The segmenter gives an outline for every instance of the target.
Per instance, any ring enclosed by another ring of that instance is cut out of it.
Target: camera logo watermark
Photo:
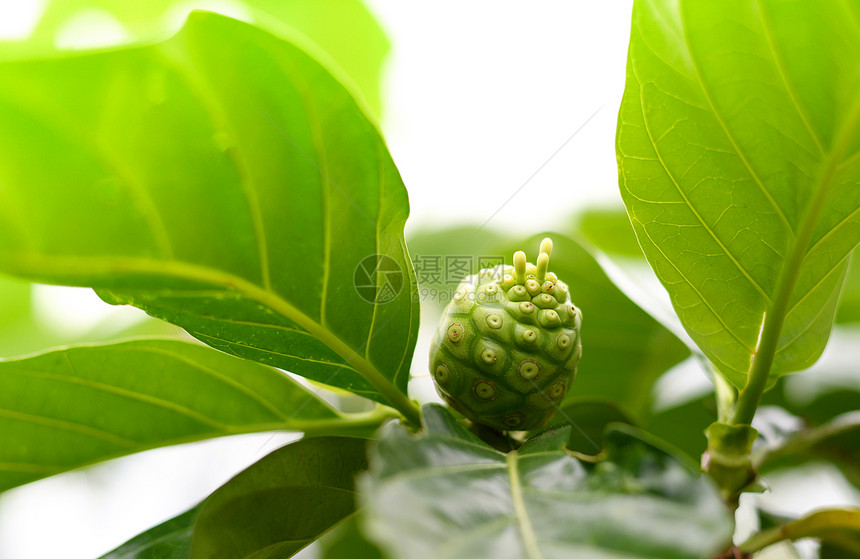
[[[405,274],[398,262],[386,255],[375,254],[366,257],[359,262],[354,273],[354,286],[357,293],[362,299],[370,303],[383,304],[390,302],[396,298],[402,290],[405,280]]]

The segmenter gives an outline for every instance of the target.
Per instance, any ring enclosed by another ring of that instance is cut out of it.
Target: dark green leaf
[[[149,0],[145,2],[129,2],[121,0],[47,0],[40,21],[25,42],[15,43],[0,42],[0,58],[46,56],[57,56],[57,38],[71,25],[86,25],[89,17],[89,23],[113,19],[128,37],[116,37],[120,41],[152,42],[175,32],[189,12],[196,6],[209,6],[214,11],[223,11],[226,15],[243,14],[269,30],[280,33],[287,39],[294,34],[293,28],[306,35],[318,45],[344,69],[360,89],[377,115],[380,109],[379,87],[382,62],[389,49],[389,43],[377,22],[360,0],[331,0],[324,2],[309,0],[239,0],[225,4],[217,2],[189,3],[178,0]]]
[[[553,420],[557,425],[570,425],[570,436],[566,444],[567,448],[581,453],[594,455],[600,452],[603,447],[604,437],[604,430],[609,423],[618,422],[633,424],[633,421],[613,404],[607,401],[583,399],[571,399],[564,402],[564,403]]]
[[[228,557],[233,558],[253,557],[257,559],[288,557],[315,540],[334,525],[347,519],[355,513],[354,477],[366,468],[366,441],[352,438],[326,437],[304,439],[275,451],[233,478],[204,501],[194,528],[192,558]]]
[[[0,491],[37,479],[92,463],[153,448],[226,435],[281,429],[303,430],[340,421],[337,413],[292,379],[277,370],[223,354],[201,345],[177,341],[144,340],[108,345],[66,349],[15,361],[0,361]]]
[[[707,427],[717,420],[717,414],[715,400],[713,392],[704,396],[685,402],[679,405],[657,411],[644,422],[643,427],[649,432],[661,438],[671,442],[685,452],[689,457],[698,459],[706,449],[708,444],[705,434]]]
[[[181,326],[206,343],[232,354],[270,364],[411,411],[405,392],[417,328],[418,306],[412,297],[413,277],[401,231],[408,213],[407,193],[377,131],[345,90],[321,66],[296,47],[254,27],[216,15],[197,12],[175,38],[151,46],[64,59],[0,64],[0,270],[39,281],[95,287],[108,302],[132,304]]]
[[[769,529],[754,535],[738,547],[742,550],[748,552],[757,551],[776,542],[806,538],[818,538],[824,543],[843,550],[848,550],[854,553],[860,553],[860,509],[829,509],[815,512],[805,517],[787,523],[781,526]],[[852,557],[855,555],[830,555],[830,557]]]
[[[331,532],[322,538],[321,545],[323,550],[322,559],[385,559],[385,557],[376,545],[366,538],[360,527],[361,513],[345,521]]]
[[[829,335],[850,254],[860,239],[860,96],[860,26],[858,5],[837,0],[814,2],[766,0],[718,2],[639,0],[635,1],[626,86],[618,123],[617,147],[622,196],[644,253],[667,290],[686,330],[726,378],[739,388],[745,384],[752,355],[774,358],[769,379],[810,366],[821,353]]]
[[[191,543],[194,522],[199,511],[198,506],[142,533],[105,555],[99,559],[190,559]]]
[[[397,425],[386,431],[371,456],[371,467],[362,487],[370,532],[394,558],[416,559],[493,557],[497,559],[657,557],[666,558],[708,557],[730,545],[732,522],[712,485],[669,456],[623,430],[611,430],[607,435],[607,460],[590,467],[560,449],[570,435],[569,428],[548,431],[507,456],[453,429],[446,409],[430,405],[423,410],[429,420],[426,433],[415,439]],[[446,426],[438,431],[433,424]]]

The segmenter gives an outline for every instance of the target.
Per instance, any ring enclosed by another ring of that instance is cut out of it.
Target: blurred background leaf
[[[29,38],[23,41],[0,42],[0,60],[6,59],[56,56],[68,49],[135,42],[149,43],[163,39],[179,30],[188,14],[195,9],[207,10],[252,22],[294,41],[296,31],[319,47],[329,65],[333,62],[344,71],[377,118],[381,115],[380,76],[382,64],[390,48],[389,41],[371,13],[360,0],[329,0],[322,2],[311,0],[152,0],[141,2],[130,2],[122,0],[46,0],[42,15]]]

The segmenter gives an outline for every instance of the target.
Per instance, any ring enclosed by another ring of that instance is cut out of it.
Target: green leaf
[[[577,376],[568,398],[593,397],[611,401],[618,405],[619,410],[635,419],[641,419],[651,407],[653,385],[661,375],[690,355],[688,348],[673,334],[629,299],[622,291],[615,286],[597,262],[582,245],[572,238],[550,232],[554,244],[551,269],[570,286],[572,300],[583,312],[582,338],[583,355],[577,370]],[[526,240],[527,254],[533,254],[527,247],[538,248],[542,235]]]
[[[113,20],[115,26],[120,27],[127,37],[116,37],[118,42],[150,42],[161,39],[176,31],[192,8],[207,9],[227,15],[242,15],[269,30],[290,38],[297,30],[322,48],[352,79],[363,93],[376,115],[380,114],[380,83],[382,63],[391,47],[378,23],[360,0],[332,0],[322,3],[311,0],[238,0],[226,4],[218,1],[189,3],[178,0],[150,0],[146,2],[128,2],[120,0],[47,0],[41,18],[30,36],[22,42],[0,42],[0,58],[58,56],[57,38],[71,26],[84,25],[89,21]]]
[[[366,468],[366,441],[353,438],[325,437],[304,439],[273,452],[232,479],[205,500],[195,524],[192,551],[192,558],[231,557],[278,558],[290,556],[318,538],[336,524],[349,518],[356,511],[354,484],[355,476]]]
[[[342,421],[337,413],[292,379],[277,370],[221,353],[195,343],[161,340],[143,340],[110,345],[70,348],[16,361],[0,361],[0,491],[84,465],[153,448],[233,434],[273,430],[304,430]]]
[[[554,419],[557,427],[563,425],[570,425],[570,436],[565,445],[568,449],[586,454],[594,455],[599,453],[603,448],[605,427],[610,423],[619,422],[633,424],[632,420],[612,403],[595,399],[569,399],[564,402]]]
[[[254,27],[216,15],[197,12],[175,38],[151,46],[62,59],[0,64],[0,270],[38,281],[95,287],[108,302],[132,304],[182,327],[207,344],[238,356],[272,365],[393,405],[417,420],[405,393],[418,324],[418,304],[412,299],[413,276],[402,233],[408,210],[406,191],[377,131],[345,90],[324,69],[296,47]]]
[[[725,377],[737,387],[744,387],[753,354],[771,384],[777,376],[811,366],[821,353],[829,335],[850,254],[860,239],[860,75],[855,71],[860,63],[860,11],[855,4],[834,0],[813,3],[777,0],[706,2],[687,0],[639,0],[635,1],[625,91],[618,122],[617,151],[622,196],[643,251],[668,292],[687,331]]]
[[[860,257],[856,250],[849,265],[845,285],[840,302],[836,317],[837,323],[856,323],[860,322]]]
[[[703,396],[672,407],[662,409],[656,412],[646,420],[642,426],[649,432],[665,440],[670,441],[692,458],[698,459],[709,445],[705,435],[705,430],[717,420],[717,413],[714,394],[709,393]]]
[[[363,515],[359,513],[341,524],[321,539],[322,551],[322,559],[386,559],[379,548],[366,537],[361,529],[359,519]]]
[[[802,430],[778,441],[774,441],[756,450],[753,456],[753,461],[758,472],[764,474],[777,469],[796,466],[810,461],[829,460],[839,467],[849,481],[860,488],[860,411],[853,411],[839,416],[824,425]]]
[[[610,431],[607,435],[607,460],[594,466],[582,463],[562,450],[570,428],[547,432],[506,455],[492,449],[456,427],[448,411],[436,405],[424,408],[427,432],[415,439],[397,425],[385,431],[371,456],[371,466],[360,487],[367,514],[368,530],[394,558],[418,559],[444,557],[450,559],[477,557],[528,559],[567,557],[614,558],[620,557],[705,558],[729,546],[733,525],[713,486],[664,453],[624,431]]]
[[[786,540],[795,540],[805,538],[817,538],[824,542],[855,553],[860,553],[860,509],[852,508],[850,509],[833,509],[818,511],[807,516],[780,526],[761,532],[752,536],[738,547],[745,552],[754,552],[774,543]],[[847,557],[850,555],[831,555],[831,557]]]
[[[617,209],[613,208],[587,208],[577,214],[575,218],[576,223],[573,230],[582,236],[587,242],[601,251],[616,256],[644,260],[644,256],[631,226],[630,219],[621,207]]]
[[[190,559],[193,525],[199,511],[198,506],[144,532],[99,558],[102,559]]]

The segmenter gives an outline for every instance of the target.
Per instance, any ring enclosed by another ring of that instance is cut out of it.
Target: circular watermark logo
[[[356,267],[354,274],[354,286],[358,295],[364,300],[371,303],[384,304],[394,300],[403,288],[405,278],[403,270],[396,260],[386,255],[375,254],[363,258]]]

